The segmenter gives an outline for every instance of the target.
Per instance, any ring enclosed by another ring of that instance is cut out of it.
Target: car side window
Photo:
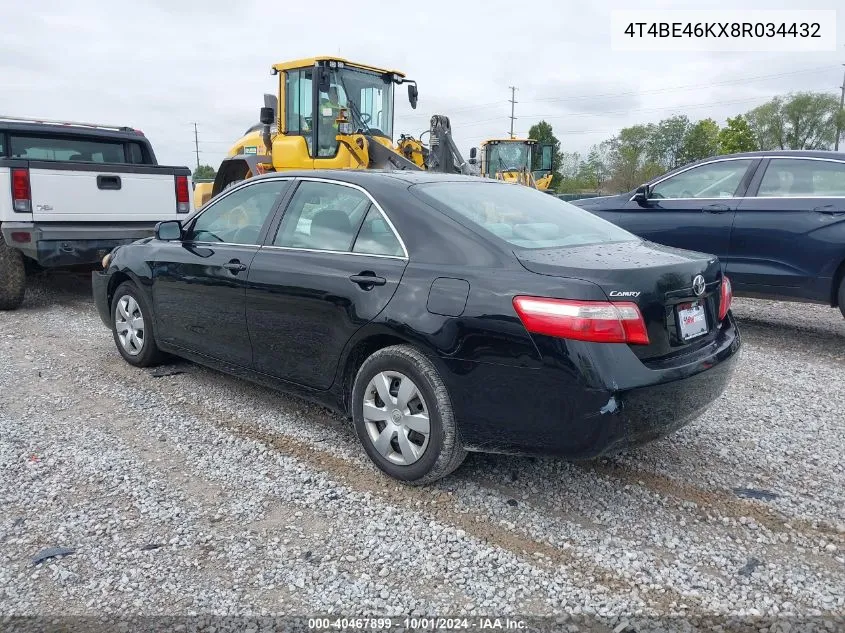
[[[772,158],[769,163],[763,176],[757,195],[759,197],[845,197],[845,163],[821,160]]]
[[[313,181],[301,182],[288,207],[273,243],[277,246],[318,250],[349,252],[362,221],[370,205],[370,199],[359,190],[339,184]]]
[[[695,167],[668,178],[654,185],[649,197],[656,199],[700,198],[729,198],[734,197],[739,186],[753,159],[746,160],[731,160],[714,162]]]
[[[218,242],[234,244],[258,244],[262,227],[282,194],[289,185],[290,180],[270,180],[251,184],[222,197],[213,203],[199,215],[191,227],[188,240],[202,242]]]
[[[374,205],[370,205],[368,212],[359,231],[352,252],[365,254],[395,256],[400,257],[404,256],[404,251],[397,237],[386,220]]]

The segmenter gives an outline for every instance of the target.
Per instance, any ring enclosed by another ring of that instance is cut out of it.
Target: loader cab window
[[[525,169],[530,169],[531,161],[531,145],[523,143],[495,143],[487,146],[487,175],[494,178],[497,173],[516,171],[521,171]]]
[[[312,70],[308,69],[287,71],[285,79],[285,89],[286,101],[285,105],[286,121],[286,132],[290,135],[304,135],[308,144],[309,154],[312,154],[311,150],[312,102]]]
[[[308,143],[309,155],[314,158],[330,158],[337,155],[339,145],[337,139],[338,127],[336,121],[341,109],[345,109],[354,130],[392,139],[394,89],[392,76],[375,72],[344,67],[325,69],[306,68],[285,71],[285,104],[286,134],[291,135],[303,135]],[[318,111],[313,111],[315,102]]]

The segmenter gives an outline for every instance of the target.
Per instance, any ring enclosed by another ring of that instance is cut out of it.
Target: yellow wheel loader
[[[553,176],[553,145],[540,145],[536,140],[511,138],[507,139],[489,139],[480,144],[480,153],[477,148],[470,149],[470,164],[480,164],[480,176],[520,184],[544,191],[548,190]],[[539,169],[532,171],[534,163],[535,153],[539,148]]]
[[[458,171],[470,171],[452,142],[448,118],[436,114],[432,119],[431,144],[452,151],[451,158],[424,146],[419,140],[402,134],[398,147],[393,146],[394,86],[407,84],[409,103],[416,109],[418,94],[416,83],[399,71],[383,69],[334,57],[313,57],[272,65],[272,74],[278,77],[278,95],[265,95],[259,123],[251,127],[234,144],[221,164],[213,184],[199,184],[195,190],[196,207],[202,206],[207,200],[235,182],[257,175],[274,171],[313,169],[380,169]]]

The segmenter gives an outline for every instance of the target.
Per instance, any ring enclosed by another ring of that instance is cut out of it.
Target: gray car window
[[[757,197],[845,197],[845,163],[820,160],[794,159],[778,159],[770,159],[758,191]]]
[[[291,181],[285,180],[269,180],[248,185],[222,197],[206,208],[194,222],[189,240],[204,242],[221,242],[235,244],[258,244],[261,229],[279,197]]]
[[[745,160],[725,160],[701,165],[687,170],[665,179],[653,186],[650,198],[663,199],[694,198],[729,198],[734,196],[745,174],[753,159]]]

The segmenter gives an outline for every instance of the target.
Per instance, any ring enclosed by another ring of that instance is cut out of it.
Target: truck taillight
[[[720,296],[719,319],[720,323],[725,318],[731,306],[733,296],[732,293],[732,286],[730,280],[727,276],[723,276],[721,287]]]
[[[565,300],[539,297],[518,296],[513,299],[514,307],[521,321],[529,332],[562,338],[585,341],[607,343],[650,344],[645,322],[637,305],[630,302],[612,302]]]
[[[29,172],[28,168],[13,168],[11,171],[13,208],[15,212],[30,213],[32,209],[31,200],[31,192]]]
[[[175,185],[177,208],[177,213],[188,213],[190,210],[190,200],[188,182],[187,176],[175,176]]]

